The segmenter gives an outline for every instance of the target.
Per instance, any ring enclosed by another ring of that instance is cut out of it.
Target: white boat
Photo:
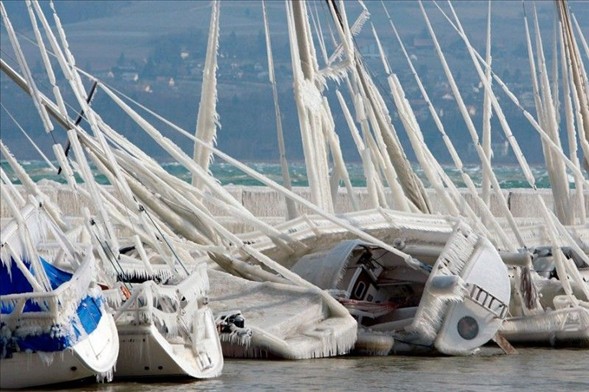
[[[221,374],[224,362],[220,343],[212,313],[207,304],[207,297],[203,295],[203,282],[207,282],[206,268],[203,264],[199,271],[193,273],[179,284],[157,284],[152,279],[139,284],[133,284],[130,290],[130,296],[116,311],[115,316],[121,345],[116,376],[137,378],[150,377],[189,377],[200,379],[215,377]]]
[[[94,377],[100,380],[111,381],[119,350],[119,341],[113,317],[108,313],[101,288],[95,283],[96,265],[92,252],[87,249],[83,252],[69,253],[71,249],[62,248],[61,252],[74,259],[64,261],[79,266],[72,272],[64,271],[49,262],[51,256],[43,253],[38,246],[42,238],[47,236],[52,226],[49,218],[38,205],[29,204],[24,207],[16,218],[6,224],[1,233],[2,243],[0,270],[0,352],[0,385],[2,389],[27,388]],[[8,201],[3,196],[3,203]]]

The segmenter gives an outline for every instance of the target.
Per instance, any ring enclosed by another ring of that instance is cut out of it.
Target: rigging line
[[[136,203],[139,213],[144,213],[148,217],[151,222],[151,225],[156,229],[160,236],[172,253],[174,257],[183,268],[187,275],[190,274],[176,253],[173,247],[169,242],[164,234],[145,208],[133,194],[131,199]],[[100,165],[101,163],[96,154],[101,151],[96,149],[98,148],[90,143],[93,139],[87,135],[83,135],[82,141],[87,147],[93,151],[92,154],[97,165]],[[120,208],[124,210],[127,215],[127,218],[133,227],[135,226],[135,220],[131,219],[129,212],[129,208],[126,203],[120,203],[123,205]],[[107,171],[113,173],[104,163],[102,163],[103,168],[102,171],[106,174]],[[127,170],[123,169],[125,175],[128,175]],[[116,144],[110,137],[108,138],[115,144]]]
[[[22,127],[18,121],[17,120],[4,105],[1,101],[0,105],[15,124],[18,128],[32,145],[50,168],[50,169],[55,170],[55,166],[53,164],[48,158],[41,150],[38,146],[34,141]]]
[[[26,83],[25,82],[21,82],[17,81],[17,84],[24,88],[26,87]],[[65,124],[66,127],[71,128],[71,123],[67,123],[63,120],[60,121]],[[5,65],[5,63],[2,59],[2,65]],[[83,134],[81,133],[77,134],[80,136],[83,136]],[[73,127],[73,129],[76,129],[78,127]],[[56,113],[52,111],[52,114]],[[9,66],[8,69],[10,69]]]
[[[85,133],[83,134],[79,132],[80,142],[86,146],[92,153],[92,158],[96,167],[106,176],[108,181],[112,183],[117,180],[112,180],[106,172],[107,171],[113,175],[112,170],[107,168],[102,162],[99,162],[99,154],[101,151],[96,145],[91,143],[90,141],[97,142],[91,136]],[[114,198],[114,201],[119,202],[119,211],[123,213],[132,227],[134,232],[137,232],[135,220],[131,218],[130,207],[125,203],[119,201],[123,199],[120,188],[115,186],[112,192],[119,196],[119,198]],[[113,145],[119,145],[107,135],[105,133],[105,138],[111,141]],[[102,189],[101,190],[104,199],[106,195],[110,194]],[[139,206],[139,203],[133,194],[133,199]],[[101,163],[103,167],[101,171],[98,167]],[[103,124],[102,119],[101,120],[99,127]],[[111,204],[115,205],[112,200],[110,200]]]
[[[546,139],[551,150],[559,155],[566,165],[573,173],[582,177],[586,177],[581,172],[548,137],[545,132],[529,111],[525,109],[503,80],[492,70],[490,71],[495,81],[496,81],[507,96],[526,118],[539,135],[541,139],[545,140]],[[445,11],[438,7],[439,10],[453,28],[458,32],[458,27],[454,24]],[[478,52],[473,48],[474,54],[481,66],[487,66],[486,62]],[[585,184],[589,184],[588,179]],[[461,36],[460,31],[459,34]]]
[[[184,270],[187,275],[191,275],[187,269],[177,254],[174,248],[169,242],[167,239],[167,237],[160,229],[146,209],[142,206],[144,205],[139,204],[140,211],[145,213],[146,215],[152,223],[160,235],[162,239],[166,244],[180,265]]]
[[[34,46],[40,48],[39,44],[33,39],[29,36],[19,31],[15,31],[18,35],[18,36]],[[93,84],[86,100],[87,103],[90,104],[92,100],[97,87],[96,84]],[[79,113],[75,121],[76,127],[80,123],[82,119],[87,120],[83,109],[80,109]],[[3,49],[0,47],[0,52],[4,53],[6,58],[7,57],[14,62],[17,60]],[[40,86],[51,88],[47,84],[45,80],[41,79],[42,80],[37,80]],[[65,153],[66,158],[71,147],[71,143],[68,141],[66,145]],[[69,103],[64,101],[64,104],[70,109],[75,111],[76,109],[73,105]],[[48,55],[57,58],[54,52],[48,49],[45,49]],[[55,145],[59,143],[56,140],[53,132],[50,132],[51,136]],[[74,66],[77,71],[83,71],[76,66]],[[58,174],[62,171],[62,167],[59,167]],[[92,78],[89,79],[93,80]]]
[[[97,89],[98,82],[96,81],[95,80],[88,95],[86,99],[86,102],[89,106],[91,102]],[[82,108],[77,116],[77,117],[74,123],[75,126],[78,126],[81,121],[82,120],[85,113],[84,114],[84,109]],[[71,147],[71,143],[68,139],[68,141],[64,150],[64,153],[66,157],[67,157]],[[62,170],[62,169],[61,165],[58,169],[57,174],[59,175]]]
[[[16,59],[4,50],[5,49],[0,48],[0,52],[4,54],[6,56],[2,56],[5,58],[7,57],[9,59],[13,62],[16,62]],[[57,144],[53,131],[47,133],[51,134],[50,135],[53,141],[53,144]],[[45,83],[42,81],[38,84],[42,85]],[[52,168],[55,168],[53,167],[55,166],[51,165]],[[15,119],[14,121],[18,124]]]
[[[255,170],[248,167],[246,165],[225,153],[215,147],[210,147],[213,152],[216,156],[243,171],[248,175],[260,181],[271,188],[285,195],[308,208],[324,218],[329,220],[340,227],[344,228],[363,239],[372,242],[393,253],[405,260],[407,264],[416,269],[420,267],[421,263],[417,260],[409,255],[392,247],[386,243],[368,234],[347,221],[333,214],[326,212],[321,208],[309,201],[293,192],[289,191],[271,179],[262,175]],[[249,252],[253,252],[253,256],[275,270],[278,268],[281,274],[286,273],[291,281],[307,286],[309,283],[303,280],[298,276],[248,245],[243,243],[242,248]],[[144,121],[144,119],[111,90],[105,90],[113,100],[138,121],[137,117]],[[190,134],[178,126],[151,111],[152,114],[169,126],[191,139],[196,143],[204,144],[204,142]],[[163,147],[183,160],[186,158],[176,151],[180,148],[174,144],[168,144]],[[161,138],[161,135],[155,128],[146,126],[145,131],[155,138]]]
[[[101,240],[97,233],[93,229],[91,232],[100,246],[116,273],[124,276],[125,272],[118,259],[115,255],[110,246],[106,241]],[[96,227],[97,222],[92,218],[90,221],[90,226]],[[133,286],[130,282],[121,282],[128,288]]]
[[[86,100],[89,104],[93,97],[97,87],[97,82],[95,80],[90,92]],[[78,126],[81,121],[85,116],[84,110],[81,110],[75,122],[74,126]],[[72,143],[68,140],[66,152],[70,149]],[[54,144],[58,144],[54,137],[53,131],[51,133]],[[60,166],[58,172],[59,175],[63,168]],[[54,53],[47,51],[50,54],[55,57]],[[73,106],[70,104],[66,104],[71,108],[73,109]],[[129,213],[127,210],[127,218],[129,218]],[[40,84],[43,85],[43,80]],[[53,165],[50,166],[55,169]],[[25,36],[27,39],[29,38]]]

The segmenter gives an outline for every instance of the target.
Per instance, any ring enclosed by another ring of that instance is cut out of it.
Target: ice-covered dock
[[[277,223],[285,220],[286,212],[286,204],[283,196],[270,188],[262,186],[231,186],[225,187],[239,202],[256,216],[270,223]],[[515,218],[523,220],[533,220],[542,218],[539,214],[541,210],[536,192],[541,195],[547,206],[553,206],[553,196],[550,189],[540,189],[535,191],[531,189],[510,189],[503,191],[510,210]],[[84,199],[77,197],[73,191],[65,185],[47,182],[38,184],[44,193],[48,195],[50,199],[57,202],[65,216],[80,216],[83,207],[91,208]],[[205,202],[210,211],[235,232],[245,231],[245,227],[239,222],[234,221],[227,213],[214,205]],[[352,205],[348,192],[341,188],[337,195],[336,206],[336,213],[343,213],[352,211]],[[444,214],[446,210],[432,189],[428,189],[430,205],[434,213]],[[366,188],[354,188],[361,209],[371,209]],[[292,191],[310,201],[310,190],[305,187],[294,187]],[[491,200],[491,211],[496,217],[502,214],[493,194]],[[477,212],[471,196],[465,189],[461,191],[464,197]],[[585,210],[589,212],[589,191],[585,191]],[[7,208],[2,204],[1,211],[2,217],[8,217]],[[297,207],[299,214],[310,213],[302,206]]]

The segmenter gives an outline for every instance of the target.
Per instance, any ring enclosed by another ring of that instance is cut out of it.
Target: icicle
[[[406,191],[406,189],[403,185],[403,179],[399,178],[397,167],[394,162],[390,159],[388,144],[383,136],[387,132],[382,132],[378,126],[378,121],[371,107],[367,106],[364,110],[369,114],[362,123],[363,131],[363,135],[370,150],[378,157],[377,161],[383,173],[383,175],[392,191],[392,195],[396,208],[406,211],[422,211],[415,205],[415,200],[411,197],[411,193]],[[387,206],[384,200],[384,196],[380,196],[381,201],[381,206]],[[370,125],[371,123],[375,130],[373,134],[370,133]],[[364,99],[359,105],[363,107]]]
[[[376,189],[373,188],[377,186],[379,181],[375,174],[374,169],[369,150],[365,146],[357,129],[354,123],[346,103],[339,90],[336,90],[336,94],[342,108],[348,126],[361,158],[367,185],[367,192],[370,199],[369,205],[372,209],[378,207],[378,200],[376,196]]]
[[[430,213],[430,208],[424,188],[422,183],[413,170],[398,137],[385,103],[365,68],[358,63],[357,74],[359,83],[365,94],[364,101],[368,102],[367,107],[368,117],[376,138],[380,146],[382,140],[384,146],[383,153],[386,151],[387,158],[391,160],[392,165],[395,169],[397,177],[401,185],[406,196],[420,212]]]
[[[311,13],[311,18],[315,32],[315,36],[317,37],[322,56],[325,64],[329,64],[329,58],[327,54],[327,51],[325,43],[325,39],[322,31],[321,24],[317,21],[319,21],[317,2],[313,2],[313,4],[315,13]],[[267,23],[267,18],[265,8],[265,0],[263,1],[264,11],[264,19],[266,25]]]
[[[331,190],[332,199],[332,203],[335,207],[340,178],[343,181],[348,193],[352,206],[353,210],[358,210],[359,207],[356,195],[351,183],[340,146],[339,139],[335,131],[335,125],[327,99],[323,97],[322,107],[323,107],[324,118],[327,124],[323,126],[325,134],[332,156],[334,163],[334,173],[331,175],[334,183]]]
[[[358,35],[361,31],[363,27],[363,26],[370,18],[370,14],[364,3],[360,0],[359,4],[362,8],[362,10],[360,14],[354,23],[350,28],[349,30],[351,35],[354,36]],[[342,5],[341,9],[345,9],[345,7],[343,7],[344,2],[340,2],[341,6]]]
[[[332,18],[336,22],[334,27],[340,39],[340,43],[336,44],[336,48],[328,60],[326,69],[320,71],[321,76],[330,76],[337,79],[341,77],[345,77],[349,69],[353,66],[355,59],[355,51],[353,41],[353,35],[350,30],[343,1],[339,4],[336,11],[335,1],[328,1],[328,5]],[[364,5],[360,4],[364,11],[360,15],[358,20],[363,19],[367,11]],[[339,63],[334,63],[339,58]],[[335,42],[335,38],[331,37]]]
[[[332,196],[328,185],[329,173],[327,161],[327,149],[321,124],[319,108],[321,104],[321,93],[317,85],[319,83],[316,77],[317,64],[312,48],[312,42],[306,17],[306,7],[304,2],[287,3],[287,14],[288,28],[291,47],[291,60],[293,67],[293,80],[295,97],[308,180],[311,193],[311,200],[317,205],[329,212],[333,212]]]
[[[571,14],[571,15],[579,37],[580,37],[585,53],[585,55],[589,60],[589,46],[581,29],[574,14]]]
[[[423,140],[423,135],[420,129],[411,107],[405,96],[403,89],[396,75],[393,74],[387,77],[393,98],[398,109],[397,111],[402,121],[416,156],[428,179],[443,200],[451,215],[458,216],[458,210],[445,191],[439,177],[434,171],[433,162],[435,162]]]

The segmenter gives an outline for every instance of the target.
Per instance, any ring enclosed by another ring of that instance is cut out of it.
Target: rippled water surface
[[[247,186],[263,184],[247,175],[240,170],[227,163],[214,162],[210,168],[212,173],[222,185],[242,185]],[[494,168],[499,183],[502,188],[529,188],[530,186],[519,167],[505,165]],[[42,161],[21,161],[20,163],[35,182],[45,179],[61,182],[65,182],[64,176],[57,175],[58,164],[53,162],[54,169]],[[282,183],[282,178],[280,165],[275,163],[250,162],[246,164],[251,168],[277,182]],[[293,186],[308,186],[304,163],[290,163],[290,175]],[[352,186],[366,186],[363,169],[360,164],[350,163],[347,168]],[[163,168],[173,175],[186,181],[191,181],[191,173],[184,167],[177,163],[161,163]],[[549,188],[550,184],[547,171],[544,167],[533,167],[532,171],[538,188]],[[464,171],[478,187],[482,182],[482,172],[480,166],[465,166]],[[461,172],[453,167],[445,166],[445,171],[458,187],[465,187]],[[19,182],[14,174],[6,161],[1,161],[2,169],[6,171],[13,180]],[[95,170],[95,174],[98,182],[106,184],[108,179],[102,174]],[[421,169],[415,166],[415,170],[427,186],[427,181]],[[572,177],[568,179],[572,187],[574,187],[574,181]]]
[[[387,390],[398,391],[562,391],[589,391],[589,350],[556,349],[520,349],[517,355],[502,355],[495,349],[485,348],[481,354],[469,357],[341,357],[337,358],[291,361],[245,360],[226,360],[223,374],[215,379],[201,381],[133,382],[115,382],[108,384],[88,384],[67,388],[74,391],[145,391],[341,391]]]

